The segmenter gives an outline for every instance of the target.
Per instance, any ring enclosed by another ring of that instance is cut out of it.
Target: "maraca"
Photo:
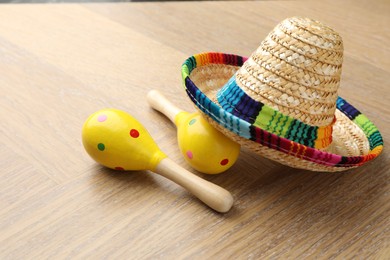
[[[192,167],[201,172],[211,174],[217,174],[225,171],[231,167],[237,160],[240,150],[240,145],[233,141],[211,126],[198,112],[194,113],[188,113],[178,108],[165,98],[158,90],[153,90],[148,93],[147,98],[150,105],[155,109],[161,112],[174,122],[178,130],[177,134],[179,147],[185,159]]]
[[[159,148],[147,131],[135,118],[123,111],[114,109],[104,109],[93,114],[85,121],[82,131],[82,139],[85,149],[92,158],[99,163],[109,168],[119,170],[150,170],[159,174],[173,181],[188,190],[206,204],[215,210],[221,212],[227,212],[231,207],[233,203],[233,199],[230,193],[226,190],[191,173],[178,165],[168,158]]]

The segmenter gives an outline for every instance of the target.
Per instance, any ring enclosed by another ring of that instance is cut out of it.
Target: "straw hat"
[[[210,123],[229,137],[260,155],[292,167],[318,171],[340,171],[359,166],[377,157],[383,149],[383,141],[380,133],[373,123],[365,116],[337,94],[340,81],[343,53],[342,39],[337,32],[317,21],[305,18],[294,17],[285,20],[276,26],[251,56],[247,58],[236,55],[217,53],[206,53],[195,55],[186,60],[182,67],[183,83],[190,98],[203,113]]]

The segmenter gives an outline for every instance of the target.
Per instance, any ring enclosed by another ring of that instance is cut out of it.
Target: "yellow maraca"
[[[82,131],[82,139],[85,149],[92,158],[99,163],[109,168],[119,170],[150,170],[159,174],[171,180],[185,188],[213,209],[220,212],[227,212],[231,207],[233,203],[233,199],[230,193],[226,190],[191,173],[178,165],[171,160],[160,150],[147,131],[137,120],[127,113],[123,111],[114,109],[104,109],[93,114],[85,121]]]
[[[157,90],[153,90],[148,93],[147,98],[150,105],[155,109],[161,112],[169,118],[176,125],[178,132],[177,134],[179,147],[185,159],[192,167],[201,172],[209,174],[217,174],[225,171],[231,167],[236,161],[239,155],[240,149],[240,145],[233,141],[211,126],[198,112],[194,113],[188,113],[176,107],[169,101]]]

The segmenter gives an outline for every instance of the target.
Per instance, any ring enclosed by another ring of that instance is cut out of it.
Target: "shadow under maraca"
[[[112,208],[117,208],[120,203],[119,208],[134,209],[140,209],[140,207],[153,208],[157,204],[161,207],[166,209],[174,207],[179,208],[183,206],[187,207],[191,204],[198,204],[201,209],[209,211],[218,215],[222,214],[204,205],[204,203],[188,191],[179,185],[157,174],[147,170],[142,171],[121,171],[115,170],[96,164],[91,170],[93,173],[89,179],[93,192],[99,197],[98,201],[104,200],[115,201],[122,201],[119,203],[112,203]]]
[[[118,193],[122,193],[127,196],[136,193],[140,190],[146,193],[151,190],[155,190],[160,188],[159,183],[155,179],[150,172],[146,171],[119,171],[110,169],[100,165],[96,164],[91,171],[93,172],[89,181],[92,183],[93,191],[97,193],[105,194],[107,189],[113,191],[109,194]]]
[[[154,183],[153,178],[150,177],[145,169],[145,171],[126,171],[114,170],[97,164],[93,167],[96,173],[100,177],[109,178],[115,182],[126,183],[141,183],[141,185],[144,181],[146,184],[150,184]],[[142,178],[139,177],[142,175]]]

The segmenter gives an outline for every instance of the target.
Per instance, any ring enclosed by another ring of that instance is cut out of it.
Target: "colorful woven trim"
[[[201,54],[195,55],[187,59],[182,66],[182,72],[183,84],[185,84],[184,80],[192,71],[194,69],[198,66],[198,67],[209,64],[221,64],[237,66],[240,66],[248,59],[246,58],[235,55],[232,55],[220,53],[205,53]]]
[[[332,141],[332,129],[334,121],[330,125],[323,127],[312,126],[286,115],[259,101],[254,100],[243,91],[237,84],[235,76],[233,76],[217,94],[217,98],[220,105],[226,111],[262,129],[277,135],[291,140],[304,145],[318,149],[322,149],[328,147]]]
[[[368,154],[361,156],[343,156],[322,151],[293,141],[269,132],[248,122],[221,108],[206,96],[192,81],[189,76],[194,68],[212,64],[221,64],[237,66],[241,66],[245,62],[247,58],[231,54],[213,53],[203,53],[191,57],[186,60],[182,66],[182,70],[183,84],[188,95],[198,108],[222,126],[234,133],[242,137],[256,142],[262,145],[305,160],[332,167],[347,167],[358,166],[377,157],[381,152],[383,148],[383,140],[381,134],[373,123],[345,100],[339,96],[336,104],[338,109],[363,130],[369,142],[370,150]]]

